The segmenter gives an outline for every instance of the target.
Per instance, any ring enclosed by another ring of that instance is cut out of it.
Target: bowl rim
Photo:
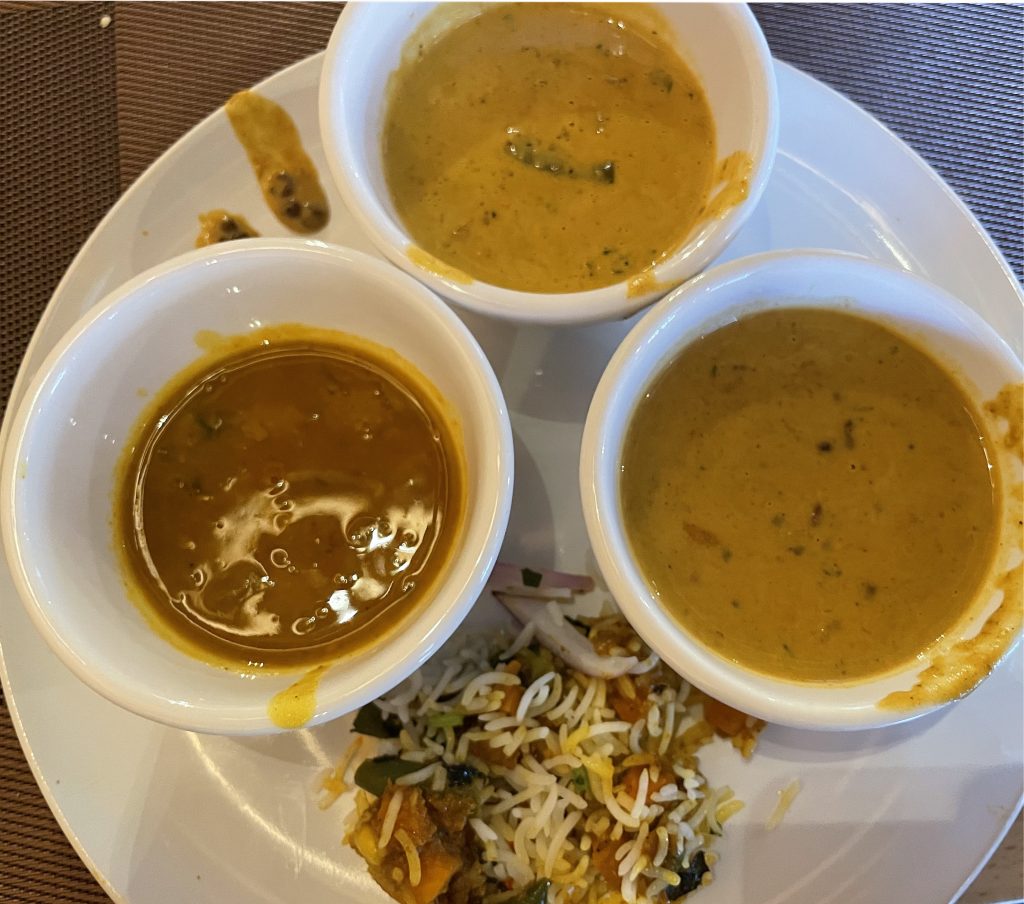
[[[432,655],[460,625],[484,589],[503,542],[511,507],[514,471],[513,439],[507,408],[497,377],[475,337],[442,299],[425,286],[385,262],[363,252],[317,240],[293,238],[253,238],[192,250],[152,267],[109,292],[74,323],[47,354],[32,377],[17,407],[8,413],[10,428],[4,448],[0,450],[0,537],[17,593],[35,628],[55,654],[84,684],[127,711],[175,728],[224,735],[259,735],[285,731],[271,721],[266,707],[274,693],[300,679],[313,666],[267,674],[274,682],[262,704],[200,699],[177,701],[111,675],[100,657],[83,658],[60,624],[51,620],[39,596],[43,586],[32,577],[33,553],[19,536],[18,503],[19,472],[30,422],[64,362],[73,354],[83,336],[101,328],[102,322],[127,305],[140,303],[138,294],[151,284],[194,269],[198,274],[219,259],[258,256],[302,261],[313,254],[340,270],[354,268],[405,297],[405,303],[419,302],[429,307],[429,316],[438,317],[472,364],[472,377],[491,403],[479,412],[481,433],[489,436],[498,456],[484,467],[494,469],[495,498],[487,502],[489,516],[480,532],[483,542],[461,574],[451,573],[437,586],[432,601],[447,592],[452,598],[442,614],[420,635],[412,636],[417,614],[388,635],[383,644],[330,663],[317,692],[315,715],[301,727],[307,728],[341,716],[396,686]],[[331,691],[331,673],[337,666],[360,660],[378,663],[371,678],[349,688]],[[380,655],[403,640],[410,647],[401,658]],[[165,298],[148,302],[156,308],[166,309],[176,302]],[[199,665],[216,668],[197,659]]]
[[[1020,370],[1024,367],[1010,347],[978,313],[951,294],[909,271],[854,253],[813,249],[791,249],[753,254],[710,269],[668,295],[639,320],[614,353],[599,382],[586,419],[581,446],[579,477],[586,530],[599,568],[625,617],[656,652],[678,673],[698,687],[735,708],[769,722],[794,728],[831,731],[878,728],[911,720],[950,705],[953,700],[902,711],[877,708],[878,694],[852,699],[856,691],[879,679],[833,686],[776,679],[732,663],[686,634],[655,601],[634,561],[619,516],[615,472],[621,450],[615,445],[629,421],[613,423],[608,411],[614,403],[629,406],[657,374],[666,355],[645,362],[644,345],[668,326],[676,314],[698,300],[720,292],[722,297],[685,326],[686,339],[672,343],[672,354],[689,345],[699,334],[719,328],[731,318],[730,309],[743,308],[735,317],[771,308],[771,295],[766,295],[764,307],[745,305],[730,293],[730,286],[741,286],[762,275],[792,267],[828,267],[837,272],[871,275],[926,292],[952,315],[968,320],[985,339],[985,354]],[[856,297],[840,288],[834,294],[813,288],[804,295],[822,300],[821,306],[837,309],[830,301]],[[883,680],[919,672],[923,666],[910,664],[904,669],[882,676]],[[624,387],[625,372],[635,366],[642,372],[631,389]],[[1021,639],[1020,631],[999,657],[1001,663]],[[852,696],[840,704],[828,695],[850,691]],[[789,306],[777,292],[778,307],[802,307],[797,299]],[[855,310],[873,320],[882,317]]]
[[[716,219],[652,271],[655,281],[654,289],[629,296],[629,280],[593,290],[564,293],[529,292],[500,287],[475,279],[467,284],[442,276],[410,260],[405,248],[416,243],[386,211],[361,164],[362,155],[357,145],[359,134],[339,116],[349,84],[357,83],[346,72],[353,32],[374,15],[380,4],[369,0],[352,0],[340,15],[325,52],[318,99],[320,131],[330,173],[349,210],[376,247],[388,260],[444,297],[466,309],[482,315],[511,321],[553,325],[583,324],[626,318],[651,304],[668,290],[707,267],[725,248],[757,208],[772,171],[776,154],[780,118],[777,84],[771,51],[756,18],[746,3],[714,5],[716,12],[729,20],[747,46],[751,61],[751,85],[764,98],[763,127],[753,134],[760,150],[751,173],[747,198]],[[653,8],[670,4],[648,3]]]

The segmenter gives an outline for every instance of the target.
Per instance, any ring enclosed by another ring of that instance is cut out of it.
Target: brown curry
[[[982,421],[955,380],[919,348],[877,323],[835,310],[776,310],[744,318],[689,345],[653,382],[634,415],[623,449],[621,499],[625,527],[638,565],[666,610],[699,640],[723,656],[761,672],[792,680],[846,681],[878,675],[909,663],[954,625],[972,603],[992,564],[1000,519],[996,470],[990,470]]]
[[[370,644],[425,601],[446,566],[457,539],[465,501],[464,468],[452,421],[426,379],[394,354],[353,337],[341,344],[305,341],[271,330],[229,355],[183,375],[161,393],[145,414],[124,459],[115,512],[116,542],[143,609],[166,635],[190,652],[214,662],[247,668],[282,668],[316,664]]]

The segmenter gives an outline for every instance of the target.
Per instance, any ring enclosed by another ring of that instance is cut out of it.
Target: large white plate
[[[385,902],[352,854],[340,847],[339,813],[318,811],[310,798],[314,776],[348,744],[348,727],[340,721],[310,731],[250,740],[200,736],[160,727],[116,708],[78,683],[35,635],[4,569],[0,569],[0,636],[4,686],[19,735],[40,786],[74,846],[113,898],[135,902]],[[894,729],[831,735],[767,728],[754,760],[743,762],[721,743],[702,757],[712,781],[730,783],[749,806],[729,825],[715,884],[698,895],[703,904],[778,902],[938,902],[954,899],[997,844],[1022,802],[1023,691],[1019,648],[974,695],[943,713]],[[730,257],[775,247],[830,247],[867,254],[923,274],[973,305],[1021,353],[1021,295],[1015,280],[977,222],[930,169],[889,131],[838,95],[790,67],[778,65],[782,120],[778,161],[761,207],[729,251]],[[629,324],[569,329],[519,328],[467,318],[490,356],[506,393],[517,439],[516,490],[505,558],[593,572],[577,490],[577,455],[586,408],[601,371]],[[264,234],[280,234],[221,111],[184,137],[141,178],[103,221],[64,277],[35,335],[10,403],[15,407],[26,380],[61,333],[85,310],[124,279],[191,246],[198,211],[219,206],[245,213]],[[322,174],[327,175],[315,125],[319,56],[279,73],[259,88],[291,111]],[[333,191],[333,219],[323,239],[373,251]],[[762,828],[781,788],[797,777],[804,787],[783,824],[770,834]],[[470,622],[493,624],[495,604],[481,599]]]

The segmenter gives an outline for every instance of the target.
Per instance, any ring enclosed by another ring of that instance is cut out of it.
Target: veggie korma
[[[621,282],[664,259],[683,242],[706,205],[715,167],[715,129],[701,84],[657,30],[634,19],[637,13],[566,3],[496,5],[444,33],[433,43],[412,44],[412,57],[392,77],[383,138],[384,171],[396,210],[415,242],[440,261],[493,285],[536,292],[576,292]]]

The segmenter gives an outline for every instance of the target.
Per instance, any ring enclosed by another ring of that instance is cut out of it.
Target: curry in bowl
[[[805,682],[859,683],[902,669],[951,633],[978,595],[993,564],[1001,529],[1000,473],[984,421],[954,377],[914,343],[874,321],[835,309],[791,308],[747,315],[688,344],[643,391],[626,433],[621,460],[620,495],[623,526],[638,567],[658,602],[685,631],[723,658],[772,678]]]
[[[244,670],[278,670],[320,663],[362,649],[396,626],[430,596],[456,546],[466,501],[465,471],[459,430],[439,393],[421,373],[395,353],[363,339],[329,331],[280,326],[245,336],[214,341],[214,349],[158,393],[141,418],[121,460],[114,516],[115,540],[132,596],[154,627],[181,649],[213,663]]]
[[[443,5],[428,17],[407,44],[404,63],[391,75],[382,138],[382,162],[393,207],[415,245],[410,254],[419,263],[499,287],[539,293],[575,293],[627,281],[653,268],[681,246],[697,222],[714,214],[709,198],[717,178],[715,122],[702,84],[668,40],[668,30],[646,9],[565,3],[484,5],[483,11]],[[730,204],[746,197],[742,160],[740,165]]]

